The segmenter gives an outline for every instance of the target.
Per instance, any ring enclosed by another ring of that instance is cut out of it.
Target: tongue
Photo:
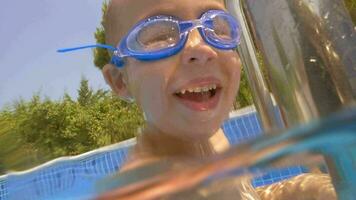
[[[211,96],[210,92],[201,92],[197,93],[195,92],[187,92],[184,94],[180,94],[180,97],[187,100],[192,101],[199,102],[203,102],[209,100]]]

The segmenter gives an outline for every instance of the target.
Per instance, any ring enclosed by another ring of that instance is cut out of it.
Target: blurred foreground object
[[[242,24],[243,37],[238,50],[249,77],[249,81],[254,93],[253,97],[262,122],[267,133],[279,133],[275,131],[302,125],[309,126],[311,121],[325,118],[343,110],[354,109],[356,96],[356,29],[347,10],[343,1],[337,0],[262,0],[258,1],[240,0],[226,0],[225,2],[229,11],[237,17]],[[331,146],[320,149],[327,164],[328,171],[332,177],[334,185],[340,199],[353,199],[356,195],[352,188],[356,188],[355,165],[355,145],[352,141],[349,145]],[[353,129],[348,135],[340,136],[347,133],[340,127],[334,136],[343,140],[356,134]],[[271,103],[269,91],[276,101],[277,112]],[[278,124],[276,118],[279,110],[284,124]],[[264,65],[260,66],[258,55],[262,58]],[[323,141],[333,143],[333,138],[331,137]],[[338,122],[330,121],[331,125]],[[349,124],[356,123],[356,119]]]
[[[289,199],[298,200],[333,200],[337,199],[334,187],[333,186],[328,175],[324,174],[303,174],[289,180],[278,183],[265,187],[257,188],[257,191],[261,199],[262,200],[285,200]]]
[[[172,158],[151,163],[117,175],[98,184],[100,189],[103,193],[102,199],[108,198],[127,199],[174,199],[184,194],[185,199],[194,199],[199,191],[206,190],[205,194],[211,194],[211,199],[216,199],[215,193],[220,197],[226,193],[240,199],[257,199],[249,184],[246,178],[262,174],[269,169],[284,166],[290,166],[298,164],[302,164],[310,169],[317,167],[323,168],[319,158],[321,154],[328,159],[328,170],[332,176],[332,182],[340,200],[346,200],[353,199],[356,195],[356,172],[354,164],[356,160],[356,107],[333,115],[323,120],[314,121],[308,124],[293,129],[289,131],[263,136],[254,141],[235,147],[213,158],[204,160],[181,160]],[[304,191],[311,196],[305,196],[306,199],[314,197],[318,200],[327,194],[329,199],[334,199],[334,192],[327,175],[311,175],[307,176],[303,175],[283,184],[274,188],[280,191],[271,195],[298,195],[303,198],[303,194],[297,194]],[[283,188],[296,192],[293,193],[283,192]],[[318,184],[323,182],[328,184],[325,186]],[[245,197],[244,194],[250,194],[250,197]],[[209,200],[209,195],[204,197]]]
[[[346,9],[343,1],[337,0],[262,0],[258,1],[238,0],[227,0],[226,4],[229,11],[237,17],[242,24],[243,37],[238,50],[240,54],[243,64],[246,68],[252,90],[255,104],[266,131],[281,129],[283,125],[287,128],[306,123],[313,119],[322,118],[343,108],[355,105],[356,91],[356,29]],[[277,124],[276,115],[269,96],[269,87],[283,118],[284,125]],[[261,56],[264,64],[263,69],[259,65],[257,54],[257,49]]]

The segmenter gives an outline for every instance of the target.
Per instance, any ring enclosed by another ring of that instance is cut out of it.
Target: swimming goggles
[[[204,41],[213,47],[223,50],[230,50],[236,48],[240,40],[241,31],[239,23],[233,16],[222,10],[210,10],[202,14],[202,15],[199,19],[186,21],[182,21],[175,17],[160,15],[151,17],[141,21],[134,26],[129,32],[120,42],[116,48],[108,45],[102,44],[91,45],[72,48],[60,49],[57,52],[64,52],[87,48],[105,48],[114,52],[110,62],[120,68],[124,66],[124,57],[131,57],[143,61],[149,61],[162,59],[176,54],[182,50],[188,38],[189,32],[196,28],[197,28]]]

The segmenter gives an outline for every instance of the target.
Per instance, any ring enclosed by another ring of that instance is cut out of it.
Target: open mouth
[[[197,110],[202,111],[214,108],[217,105],[221,88],[222,87],[215,85],[217,84],[210,84],[212,85],[207,85],[205,86],[186,89],[183,89],[174,93],[175,96],[184,104],[190,108],[194,110]]]

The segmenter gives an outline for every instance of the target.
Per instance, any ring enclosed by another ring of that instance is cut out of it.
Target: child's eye
[[[222,39],[231,39],[231,27],[228,21],[222,17],[215,17],[213,20],[213,27],[215,35]]]
[[[161,23],[156,23],[149,26],[144,27],[139,33],[137,37],[137,40],[140,45],[146,49],[156,50],[171,46],[177,43],[179,39],[179,32],[177,27],[176,26],[172,26],[172,23],[166,22],[159,22]]]

